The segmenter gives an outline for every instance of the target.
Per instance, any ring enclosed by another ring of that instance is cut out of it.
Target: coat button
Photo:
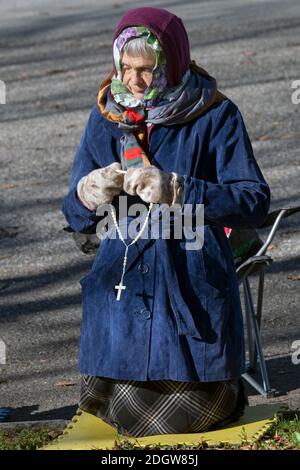
[[[140,311],[141,316],[145,319],[147,320],[151,318],[151,316],[152,316],[150,311],[146,308],[142,308]]]
[[[139,264],[138,266],[138,270],[143,274],[144,274],[148,273],[150,268],[149,267],[147,264]]]

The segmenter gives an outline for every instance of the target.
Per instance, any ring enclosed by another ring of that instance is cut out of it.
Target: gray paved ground
[[[23,1],[0,1],[0,79],[5,81],[7,88],[7,105],[0,105],[1,213],[0,230],[1,246],[0,261],[1,291],[0,339],[5,341],[7,348],[7,364],[0,366],[0,406],[13,406],[12,420],[67,418],[73,413],[79,393],[79,376],[77,370],[77,346],[81,313],[79,280],[90,268],[93,259],[77,251],[72,240],[61,230],[66,224],[60,208],[67,189],[72,160],[90,109],[95,100],[98,84],[110,69],[111,41],[114,26],[126,10],[134,6],[142,6],[141,2],[77,1]],[[300,5],[298,0],[258,1],[254,0],[182,1],[171,0],[163,3],[155,0],[151,4],[167,8],[182,17],[189,33],[193,58],[218,79],[219,88],[239,106],[243,114],[257,158],[272,189],[272,207],[276,208],[291,204],[300,204],[299,118],[300,106],[291,103],[292,81],[300,78]],[[293,341],[300,340],[299,303],[300,297],[300,270],[299,215],[283,222],[273,244],[272,255],[275,261],[266,279],[263,330],[264,347],[272,384],[283,393],[276,399],[296,408],[300,405],[300,365],[293,365],[291,358]],[[250,403],[260,403],[263,399],[250,389]]]

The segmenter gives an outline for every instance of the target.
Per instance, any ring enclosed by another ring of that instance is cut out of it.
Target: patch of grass
[[[61,431],[57,431],[49,430],[41,428],[42,429],[23,429],[11,431],[0,431],[0,450],[35,450],[49,442],[60,434],[61,434]]]
[[[291,412],[283,414],[272,427],[268,433],[264,437],[257,445],[258,450],[300,450],[300,411],[293,413]]]

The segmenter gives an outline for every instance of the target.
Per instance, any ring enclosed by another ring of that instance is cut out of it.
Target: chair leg
[[[273,391],[267,392],[252,376],[248,373],[244,373],[242,376],[244,380],[245,380],[264,397],[274,396]]]
[[[261,372],[263,385],[263,389],[267,395],[272,392],[270,387],[268,377],[264,356],[262,348],[261,339],[259,328],[255,314],[251,293],[250,286],[248,278],[245,278],[244,283],[245,301],[247,305],[247,314],[249,314],[252,330],[255,340],[256,348],[259,359],[260,368]]]
[[[252,325],[250,319],[250,315],[248,303],[247,301],[246,290],[245,280],[243,280],[244,299],[245,311],[245,317],[247,329],[248,350],[249,358],[250,370],[254,372],[253,364],[254,362],[254,349],[255,341],[253,337],[252,330]]]
[[[260,332],[261,328],[261,324],[262,310],[263,300],[264,280],[265,272],[266,271],[262,270],[259,275],[258,292],[257,302],[256,317],[259,330]],[[256,344],[254,341],[253,348],[253,366],[254,370],[256,369],[257,361],[257,351]]]

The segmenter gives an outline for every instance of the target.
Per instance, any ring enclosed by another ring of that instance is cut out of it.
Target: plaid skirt
[[[83,375],[81,379],[81,394],[79,404],[79,408],[98,417],[115,428],[121,434],[133,437],[139,437],[152,435],[201,432],[221,427],[236,419],[243,414],[246,400],[241,380],[235,380],[203,383],[197,382],[184,382],[167,380],[149,381],[118,380],[102,377]]]

